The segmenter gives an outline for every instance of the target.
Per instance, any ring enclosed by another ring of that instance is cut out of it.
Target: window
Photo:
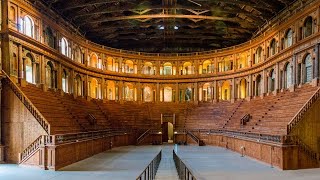
[[[61,41],[61,53],[66,56],[68,56],[68,51],[69,47],[68,42],[66,38],[62,38]]]
[[[25,69],[26,77],[26,81],[30,83],[33,83],[33,58],[28,54],[26,59],[25,60]]]
[[[63,71],[62,76],[62,90],[66,93],[68,93],[68,80],[67,73],[64,69]]]
[[[292,84],[292,72],[291,65],[289,62],[286,66],[285,71],[286,69],[286,88],[289,88]]]
[[[312,22],[313,21],[312,17],[308,16],[310,17],[307,17],[304,23],[304,29],[303,27],[304,31],[304,37],[308,37],[308,36],[312,35],[313,31],[313,27]]]
[[[262,49],[260,46],[256,51],[254,60],[254,64],[256,64],[260,62],[261,62],[262,57],[261,59],[262,55]]]
[[[293,42],[293,33],[292,29],[289,29],[286,34],[285,36],[284,43],[284,48],[288,48],[288,47],[292,46]]]
[[[55,39],[52,31],[50,27],[47,27],[45,30],[45,43],[52,48],[55,48]]]
[[[25,16],[24,21],[24,28],[23,26],[24,31],[23,31],[25,35],[26,35],[33,38],[34,36],[34,23],[31,17],[27,16]]]
[[[307,83],[311,82],[313,78],[312,75],[312,71],[313,70],[312,66],[313,68],[312,63],[312,59],[310,54],[308,54],[305,59],[305,83]]]
[[[53,88],[55,87],[54,82],[54,77],[55,79],[54,75],[54,71],[52,62],[49,61],[47,64],[46,69],[46,83],[49,88]]]
[[[270,56],[272,56],[276,54],[276,40],[274,39],[273,38],[270,44]]]

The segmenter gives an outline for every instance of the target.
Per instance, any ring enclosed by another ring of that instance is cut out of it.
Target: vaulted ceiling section
[[[41,1],[46,5],[59,13],[68,21],[73,23],[86,37],[94,42],[111,47],[129,50],[148,52],[191,52],[218,49],[231,46],[242,43],[250,39],[255,31],[262,25],[295,0],[186,0],[31,0],[37,2]]]

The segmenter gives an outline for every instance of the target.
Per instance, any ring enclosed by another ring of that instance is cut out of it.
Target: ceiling
[[[75,25],[85,37],[97,43],[111,47],[129,50],[148,52],[191,52],[218,49],[231,46],[242,43],[250,39],[256,30],[267,21],[295,0],[191,0],[66,0],[30,0],[33,1],[40,1],[60,14],[68,21]]]

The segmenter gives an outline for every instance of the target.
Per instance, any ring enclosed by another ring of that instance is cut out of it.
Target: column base
[[[315,78],[311,81],[310,85],[311,83],[312,87],[315,87],[319,85],[319,79],[318,78]]]
[[[294,92],[296,87],[294,85],[292,86],[289,87],[289,92]]]
[[[251,101],[252,97],[250,96],[249,96],[245,98],[247,101]]]
[[[5,147],[6,146],[0,145],[0,164],[1,164],[5,163],[5,160],[4,162],[5,158]]]
[[[20,79],[20,83],[19,81],[21,87],[26,87],[28,83],[27,82],[25,79]]]
[[[231,99],[231,103],[235,103],[235,99]]]

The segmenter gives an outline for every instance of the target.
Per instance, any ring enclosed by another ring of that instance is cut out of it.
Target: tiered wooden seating
[[[83,131],[83,130],[80,125],[76,123],[73,119],[72,114],[70,114],[67,110],[65,105],[61,104],[60,100],[50,91],[46,92],[43,91],[39,88],[34,85],[29,85],[26,87],[22,87],[21,89],[36,107],[49,122],[51,126],[51,133],[54,134],[72,133],[79,132]]]
[[[216,103],[200,103],[198,106],[193,103],[144,103],[140,104],[132,102],[121,103],[112,101],[104,102],[100,100],[93,100],[89,101],[81,97],[75,98],[71,95],[67,94],[62,95],[52,90],[45,92],[33,85],[29,85],[21,89],[30,99],[50,123],[54,134],[59,133],[66,133],[84,131],[98,130],[110,128],[130,128],[143,130],[150,129],[161,129],[161,114],[176,115],[175,128],[180,129],[220,129],[278,135],[286,134],[286,126],[294,116],[315,92],[319,88],[306,85],[298,88],[293,92],[286,91],[278,93],[277,95],[270,94],[262,98],[258,97],[250,101],[242,100],[238,100],[234,103],[225,101]],[[240,121],[246,114],[250,114],[252,118],[244,125],[240,125]],[[96,123],[92,124],[88,118],[88,114],[92,114],[96,119]]]

